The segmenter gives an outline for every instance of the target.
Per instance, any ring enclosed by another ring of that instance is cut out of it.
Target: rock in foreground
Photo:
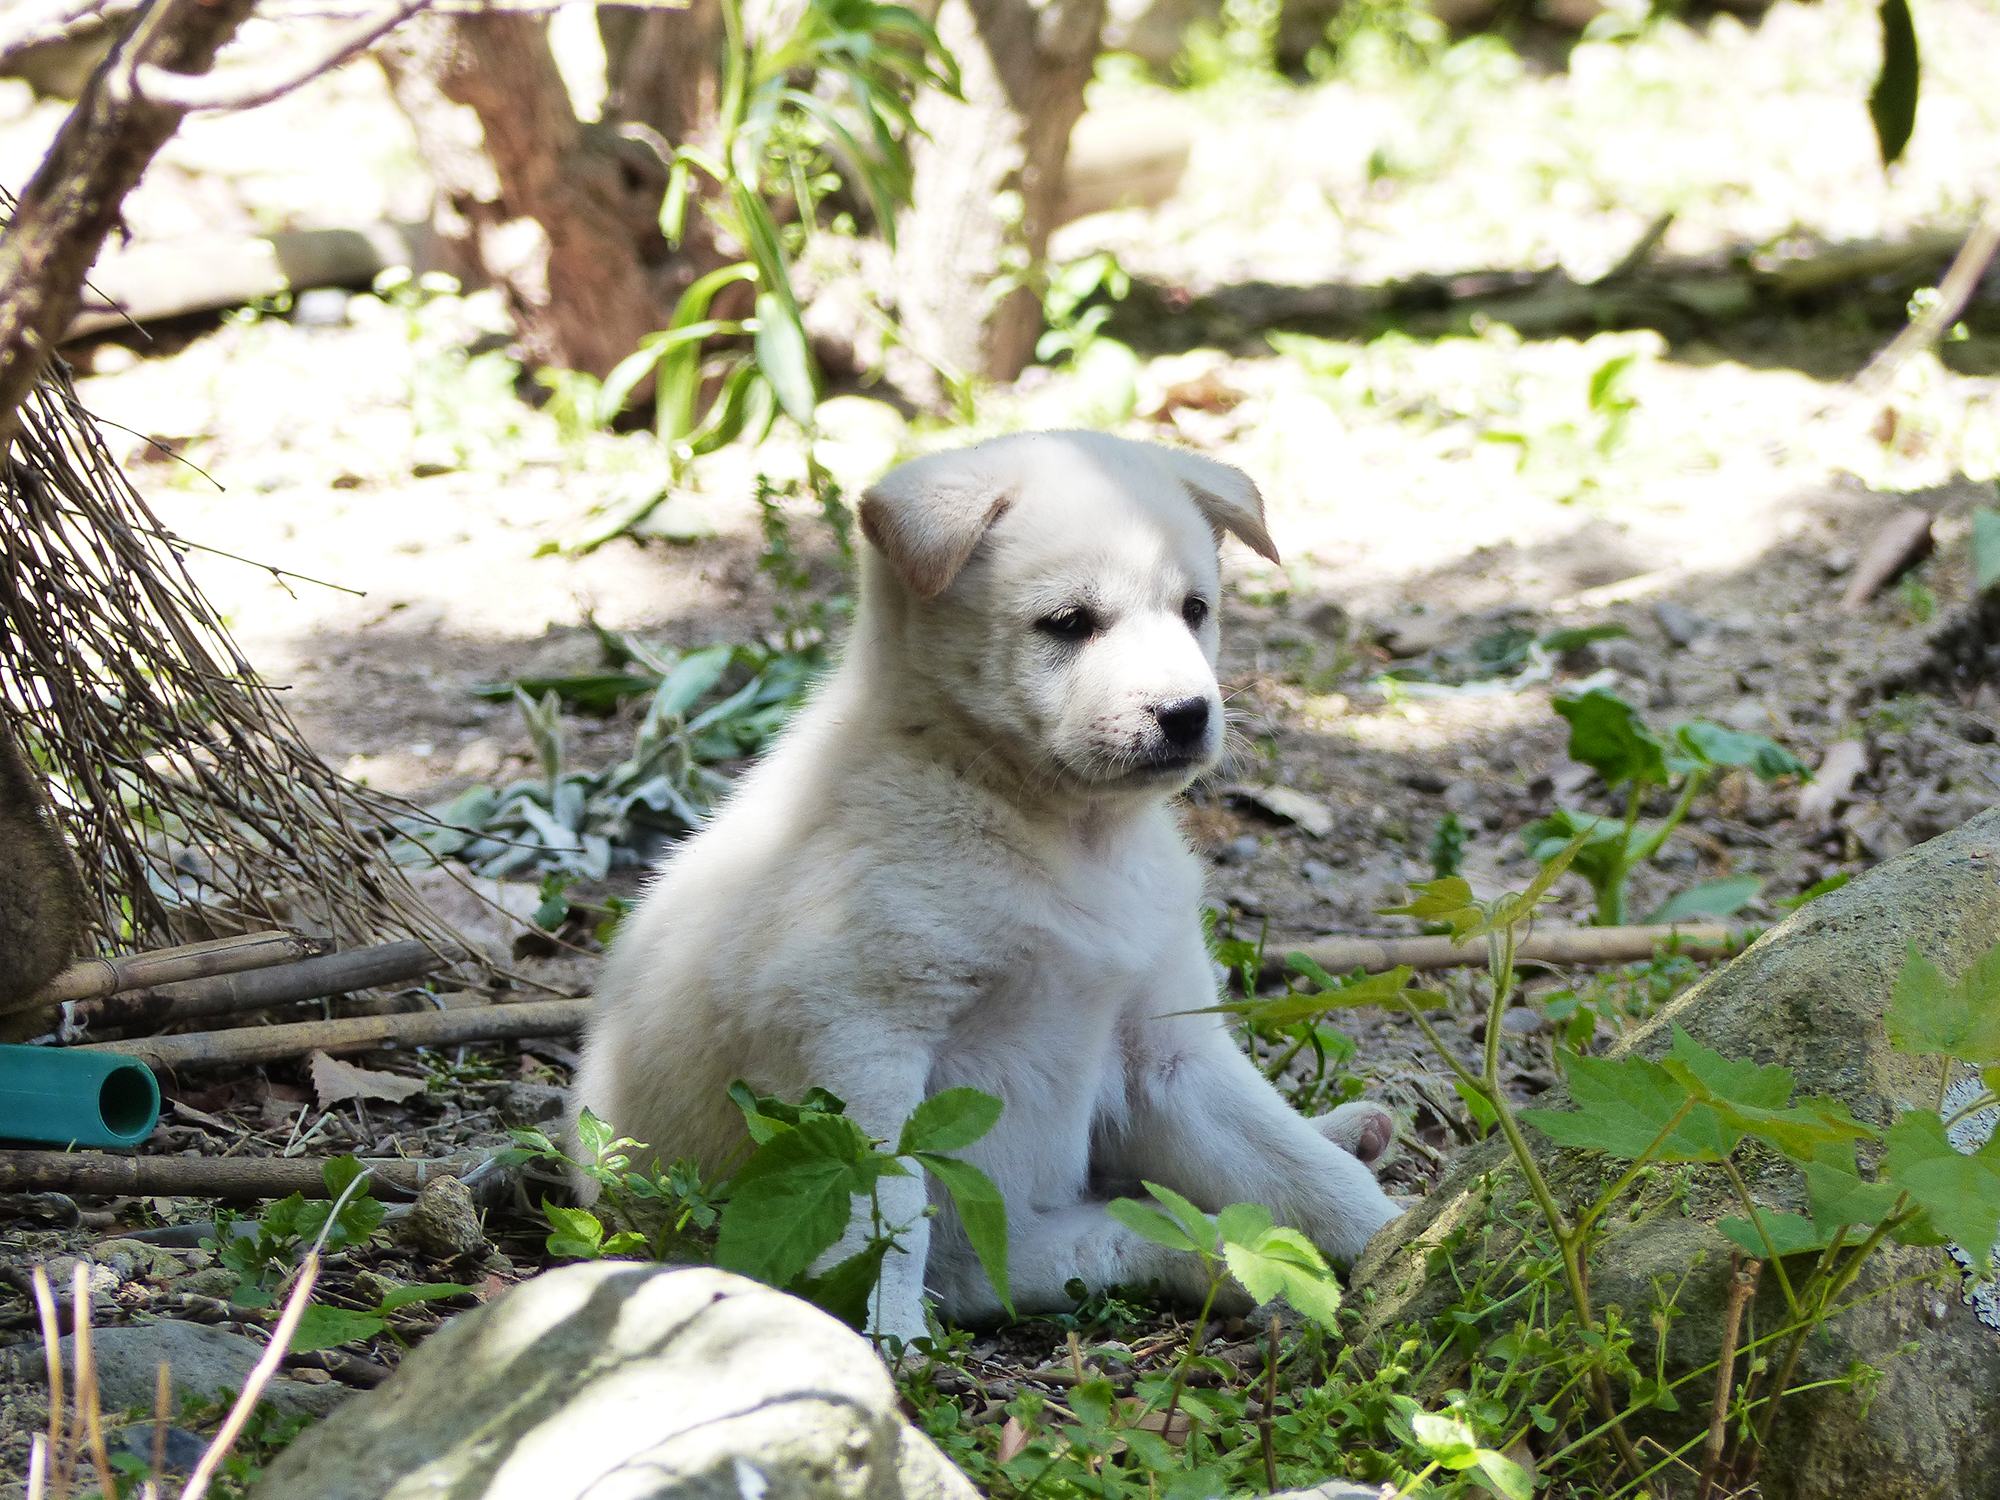
[[[459,1317],[423,1344],[388,1383],[356,1399],[285,1451],[256,1491],[257,1500],[582,1500],[976,1500],[967,1480],[897,1413],[894,1384],[868,1344],[828,1315],[779,1291],[713,1269],[598,1262],[546,1272],[485,1307]]]

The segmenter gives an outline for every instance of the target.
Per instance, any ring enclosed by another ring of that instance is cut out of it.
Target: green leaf
[[[1811,1216],[1817,1229],[1829,1236],[1842,1226],[1872,1227],[1890,1214],[1900,1193],[1896,1187],[1886,1182],[1867,1183],[1860,1178],[1851,1146],[1819,1153],[1814,1160],[1800,1164],[1807,1183]]]
[[[1557,881],[1597,838],[1592,828],[1586,826],[1579,828],[1561,848],[1546,856],[1539,852],[1535,856],[1542,861],[1542,868],[1524,891],[1503,897],[1483,920],[1471,928],[1466,936],[1474,936],[1501,929],[1528,918]]]
[[[1831,1243],[1832,1233],[1818,1228],[1812,1220],[1797,1215],[1781,1213],[1761,1213],[1759,1217],[1764,1231],[1772,1243],[1768,1248],[1755,1225],[1748,1219],[1733,1216],[1722,1220],[1715,1227],[1747,1255],[1760,1260],[1767,1259],[1773,1247],[1779,1256],[1823,1250]]]
[[[563,1258],[591,1260],[601,1258],[605,1226],[589,1209],[558,1206],[545,1197],[542,1206],[543,1212],[552,1229],[545,1244],[549,1254]]]
[[[423,1301],[470,1294],[476,1289],[465,1285],[453,1283],[430,1283],[396,1288],[384,1296],[376,1310],[384,1313]]]
[[[1570,723],[1569,757],[1596,770],[1609,788],[1633,781],[1640,786],[1665,785],[1670,778],[1664,757],[1666,744],[1640,721],[1632,707],[1607,690],[1593,689],[1583,694],[1558,696],[1553,703],[1556,712]]]
[[[1008,1231],[1005,1205],[999,1190],[977,1166],[957,1159],[920,1150],[915,1156],[947,1189],[967,1235],[995,1291],[1011,1318],[1014,1314],[1008,1268]]]
[[[715,1265],[782,1288],[805,1271],[817,1257],[839,1240],[851,1217],[853,1193],[864,1190],[873,1175],[861,1170],[863,1159],[872,1155],[866,1135],[844,1115],[802,1115],[797,1124],[760,1144],[733,1181],[731,1195],[722,1212],[715,1254]]]
[[[1476,1456],[1477,1466],[1490,1487],[1506,1500],[1532,1500],[1534,1481],[1525,1468],[1496,1451],[1481,1447]]]
[[[1257,1206],[1240,1204],[1225,1208],[1217,1217],[1224,1238],[1223,1255],[1231,1273],[1259,1304],[1281,1295],[1300,1312],[1337,1334],[1341,1295],[1339,1286],[1318,1249],[1295,1229],[1271,1225],[1269,1212]]]
[[[958,1151],[985,1136],[999,1120],[1004,1107],[999,1098],[974,1088],[963,1087],[944,1090],[922,1101],[904,1123],[895,1153]]]
[[[1478,1445],[1471,1429],[1462,1419],[1440,1413],[1419,1412],[1408,1420],[1416,1445],[1427,1458],[1447,1469],[1462,1470],[1477,1464]]]
[[[2000,582],[2000,510],[1981,506],[1972,513],[1972,558],[1975,592],[1983,594]]]
[[[757,297],[758,330],[755,336],[756,361],[788,415],[803,428],[811,431],[818,397],[813,358],[795,306],[766,290]]]
[[[1941,1117],[1920,1109],[1903,1115],[1886,1133],[1887,1150],[1882,1169],[1885,1177],[1926,1210],[1934,1227],[1959,1245],[1977,1266],[1985,1264],[2000,1233],[2000,1134],[1972,1155],[1961,1155],[1951,1146]]]
[[[1406,905],[1381,908],[1381,915],[1406,915],[1425,921],[1451,921],[1462,913],[1471,912],[1475,921],[1481,914],[1474,902],[1470,884],[1461,877],[1454,876],[1411,885],[1413,897]]]
[[[1111,1427],[1116,1391],[1107,1379],[1090,1379],[1078,1383],[1073,1389],[1068,1402],[1081,1422],[1087,1427],[1102,1431]]]
[[[818,1277],[797,1277],[787,1289],[813,1303],[859,1332],[865,1331],[870,1297],[880,1278],[882,1263],[892,1243],[888,1238],[872,1240]]]
[[[1148,1240],[1171,1249],[1195,1253],[1197,1249],[1195,1242],[1174,1220],[1150,1205],[1128,1198],[1117,1198],[1107,1202],[1106,1211],[1116,1221]]]
[[[1482,1134],[1489,1133],[1498,1126],[1498,1113],[1489,1099],[1462,1079],[1453,1077],[1453,1086]]]
[[[1826,894],[1845,886],[1852,877],[1846,872],[1842,871],[1814,883],[1794,896],[1778,901],[1775,905],[1788,910],[1796,910]]]
[[[1784,1107],[1795,1081],[1789,1069],[1730,1060],[1694,1041],[1679,1025],[1673,1027],[1674,1049],[1661,1065],[1692,1097],[1704,1102],[1727,1131],[1760,1136],[1802,1162],[1829,1151],[1838,1152],[1855,1139],[1873,1138],[1874,1133],[1851,1118],[1844,1105],[1830,1098],[1811,1096],[1799,1100],[1795,1108]]]
[[[1212,1252],[1219,1233],[1215,1219],[1204,1213],[1191,1202],[1173,1190],[1148,1181],[1142,1181],[1142,1185],[1168,1212],[1180,1226],[1189,1239],[1205,1251]]]
[[[1698,1096],[1761,1109],[1779,1109],[1787,1103],[1794,1085],[1794,1074],[1779,1065],[1759,1065],[1747,1060],[1731,1060],[1698,1042],[1677,1023],[1672,1028],[1673,1044],[1668,1060],[1687,1071],[1682,1080]]]
[[[1686,922],[1699,918],[1725,918],[1733,915],[1758,896],[1763,884],[1761,877],[1744,875],[1703,883],[1676,894],[1644,919],[1647,925],[1667,925]]]
[[[1878,9],[1882,33],[1881,65],[1869,98],[1869,112],[1877,137],[1880,156],[1885,169],[1900,158],[1913,132],[1920,84],[1919,50],[1908,0],[1883,0]]]
[[[1691,721],[1678,727],[1676,737],[1681,747],[1701,761],[1711,765],[1748,767],[1761,779],[1768,782],[1786,775],[1811,776],[1810,770],[1788,750],[1767,737],[1730,730],[1705,721]]]
[[[356,1341],[373,1337],[386,1327],[386,1321],[378,1316],[312,1302],[307,1306],[294,1330],[290,1348],[292,1353],[306,1353],[333,1348]]]
[[[1665,1139],[1654,1144],[1691,1094],[1661,1066],[1636,1056],[1615,1060],[1566,1053],[1564,1070],[1576,1111],[1523,1110],[1519,1115],[1561,1145],[1600,1150],[1624,1160],[1720,1161],[1740,1139],[1740,1133],[1724,1127],[1712,1108],[1697,1101]]]
[[[1905,1053],[1949,1056],[1978,1066],[2000,1059],[2000,944],[1989,950],[1955,982],[1948,981],[1912,941],[1895,984],[1891,1003],[1885,1018],[1892,1046]]]
[[[1405,989],[1414,971],[1405,965],[1390,971],[1356,980],[1334,980],[1327,975],[1327,987],[1315,993],[1296,993],[1231,1001],[1185,1013],[1190,1014],[1226,1013],[1241,1016],[1260,1026],[1280,1027],[1317,1019],[1336,1009],[1408,1003],[1418,1009],[1439,1009],[1444,1003],[1443,998],[1427,991]],[[1295,972],[1306,972],[1299,960],[1324,977],[1325,972],[1305,954],[1295,952],[1286,959]]]

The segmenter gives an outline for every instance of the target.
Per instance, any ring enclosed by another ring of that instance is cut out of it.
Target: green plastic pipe
[[[145,1140],[154,1130],[160,1111],[160,1091],[151,1069],[132,1057],[42,1046],[0,1045],[0,1139],[92,1147],[131,1147]]]

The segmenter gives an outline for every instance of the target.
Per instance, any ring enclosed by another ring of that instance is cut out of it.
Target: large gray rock
[[[255,1500],[786,1500],[977,1500],[968,1481],[898,1414],[895,1387],[869,1344],[822,1311],[776,1290],[718,1270],[601,1262],[547,1272],[479,1310],[461,1315],[424,1343],[389,1381],[306,1433],[271,1466]]]
[[[1800,1093],[1832,1094],[1877,1129],[1893,1121],[1903,1102],[1929,1105],[1936,1096],[1935,1060],[1908,1058],[1891,1050],[1881,1023],[1910,940],[1949,973],[1961,972],[2000,939],[2000,810],[1908,852],[1811,904],[1679,998],[1628,1039],[1624,1049],[1655,1059],[1668,1052],[1675,1023],[1727,1057],[1791,1068]],[[1761,1475],[1772,1500],[1865,1496],[1869,1500],[2000,1500],[2000,1333],[1980,1322],[1945,1251],[1888,1246],[1853,1289],[1864,1294],[1928,1272],[1946,1272],[1948,1289],[1904,1285],[1827,1324],[1828,1340],[1808,1340],[1795,1385],[1833,1379],[1862,1359],[1885,1372],[1872,1397],[1823,1389],[1788,1397]],[[1693,1167],[1685,1218],[1671,1211],[1634,1226],[1619,1212],[1593,1265],[1592,1292],[1599,1306],[1617,1304],[1641,1336],[1638,1365],[1652,1368],[1647,1313],[1656,1275],[1673,1285],[1704,1254],[1679,1300],[1668,1371],[1678,1375],[1712,1361],[1718,1349],[1731,1247],[1712,1225],[1737,1209],[1726,1183],[1715,1168]],[[1368,1330],[1440,1314],[1456,1297],[1449,1275],[1426,1273],[1426,1258],[1455,1228],[1474,1228],[1461,1257],[1478,1253],[1482,1174],[1495,1173],[1501,1204],[1526,1196],[1504,1144],[1496,1139],[1466,1152],[1431,1197],[1378,1235],[1354,1271],[1357,1305],[1371,1301]],[[1555,1147],[1530,1129],[1541,1164],[1560,1202],[1590,1201],[1608,1179],[1605,1158]],[[1805,1213],[1800,1174],[1787,1161],[1751,1146],[1737,1156],[1760,1204]],[[1714,1386],[1705,1376],[1684,1389],[1679,1416],[1657,1419],[1663,1436],[1686,1437],[1702,1419]],[[1784,1307],[1767,1272],[1755,1308],[1759,1327],[1779,1327]],[[1559,1091],[1539,1102],[1559,1109],[1567,1103]]]
[[[93,1329],[92,1348],[102,1405],[106,1411],[124,1411],[149,1418],[153,1413],[157,1367],[162,1360],[169,1362],[171,1383],[177,1395],[213,1400],[219,1390],[234,1394],[264,1353],[264,1346],[249,1338],[214,1327],[176,1320],[162,1320],[151,1323]],[[347,1396],[346,1386],[313,1384],[280,1378],[269,1382],[262,1397],[287,1413],[327,1414]],[[45,1385],[46,1365],[40,1341],[10,1350],[0,1373]],[[74,1370],[74,1335],[59,1340],[65,1372]]]

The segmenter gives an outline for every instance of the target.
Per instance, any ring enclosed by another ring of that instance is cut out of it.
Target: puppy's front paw
[[[1395,1138],[1395,1119],[1383,1106],[1367,1100],[1356,1100],[1342,1105],[1311,1122],[1328,1141],[1346,1151],[1365,1164],[1373,1165],[1382,1158]]]

